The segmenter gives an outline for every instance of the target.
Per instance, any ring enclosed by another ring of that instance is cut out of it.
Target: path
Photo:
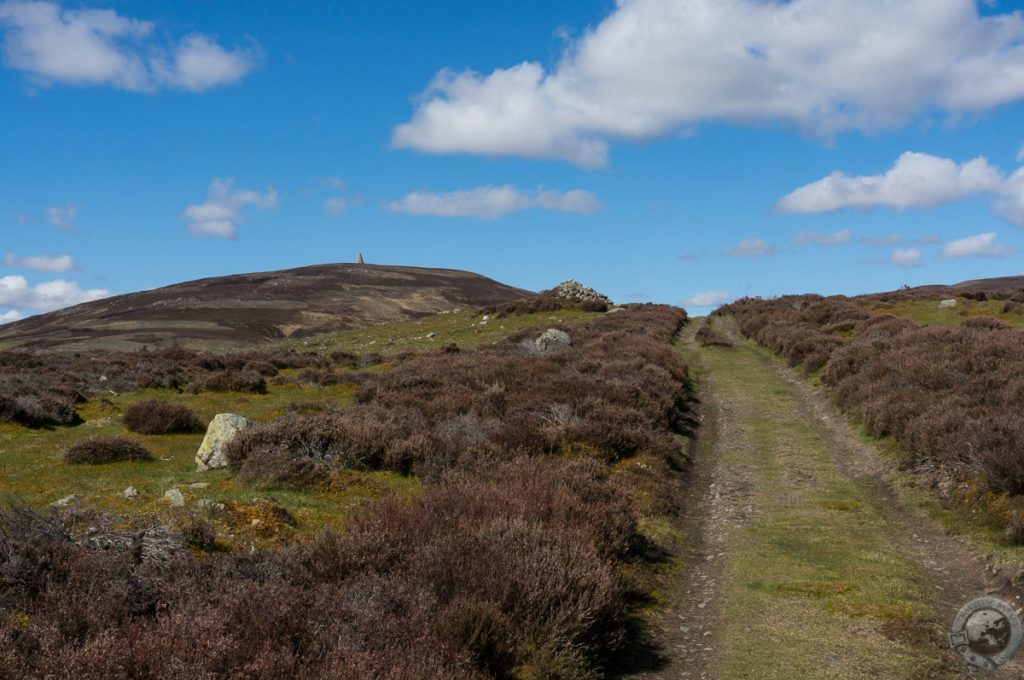
[[[1007,580],[989,574],[984,563],[928,519],[903,504],[886,480],[889,464],[855,432],[814,386],[765,350],[741,339],[730,320],[714,319],[715,327],[734,342],[734,348],[700,348],[692,338],[702,321],[695,321],[679,341],[698,382],[703,421],[687,495],[685,525],[688,549],[667,589],[668,604],[651,616],[651,624],[670,661],[666,669],[630,677],[722,679],[873,678],[921,680],[961,677],[957,660],[946,644],[946,630],[957,609],[971,598],[988,593],[1010,596]],[[1024,666],[1018,663],[991,677],[1024,679]]]

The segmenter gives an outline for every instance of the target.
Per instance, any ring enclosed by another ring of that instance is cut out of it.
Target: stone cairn
[[[569,279],[559,284],[553,288],[551,292],[557,297],[567,299],[579,301],[597,301],[612,305],[612,301],[606,296],[593,289],[578,282],[572,279]]]

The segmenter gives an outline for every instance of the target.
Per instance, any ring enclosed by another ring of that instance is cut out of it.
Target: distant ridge
[[[453,308],[493,305],[534,295],[528,291],[508,286],[477,274],[458,270],[359,264],[325,264],[294,269],[208,278],[91,302],[0,326],[0,350],[16,347],[66,351],[118,351],[172,346],[217,349],[239,348],[286,337],[302,337],[314,334],[424,316]]]

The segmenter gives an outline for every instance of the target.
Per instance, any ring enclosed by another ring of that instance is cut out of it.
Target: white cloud
[[[349,206],[344,198],[337,197],[333,197],[325,200],[323,204],[325,210],[329,215],[334,216],[340,215],[346,211]]]
[[[44,255],[21,257],[8,253],[4,259],[5,266],[14,267],[36,271],[53,273],[62,272],[66,272],[74,269],[75,265],[72,257],[67,255],[55,256]]]
[[[929,208],[978,195],[994,196],[993,208],[1007,220],[1024,228],[1024,167],[1007,177],[982,157],[960,164],[952,160],[915,152],[905,152],[885,174],[852,177],[840,172],[799,188],[782,198],[776,206],[780,211],[792,213],[822,213],[848,209],[865,209],[877,207],[888,207],[898,209]]]
[[[0,28],[4,32],[3,51],[8,66],[27,74],[33,83],[44,86],[57,82],[79,85],[106,85],[131,91],[154,91],[161,87],[172,87],[197,92],[239,80],[254,68],[259,58],[259,50],[255,47],[226,50],[207,36],[192,34],[165,49],[152,41],[154,23],[125,17],[110,9],[67,10],[54,2],[9,0],[0,4]]]
[[[732,299],[729,293],[721,291],[706,291],[696,293],[683,302],[684,306],[688,306],[705,308],[716,307],[725,303]]]
[[[24,318],[24,314],[17,310],[9,310],[3,313],[0,313],[0,324],[8,323],[19,320]]]
[[[822,246],[830,246],[847,244],[851,241],[852,233],[848,228],[828,234],[815,231],[810,231],[802,232],[793,239],[795,244],[800,245],[812,244]]]
[[[76,218],[78,211],[78,206],[72,203],[68,203],[63,206],[56,206],[47,208],[46,213],[46,221],[53,226],[64,231],[73,231],[77,230]]]
[[[206,203],[189,205],[182,214],[182,219],[187,220],[189,233],[196,236],[231,239],[237,238],[237,226],[242,220],[241,209],[250,205],[260,209],[274,208],[278,201],[278,195],[274,187],[268,187],[265,191],[245,190],[232,190],[233,179],[225,179],[215,178],[210,184]]]
[[[1009,246],[995,243],[997,237],[996,233],[989,232],[949,242],[943,248],[941,256],[945,258],[984,257],[999,257],[1013,255],[1017,251]]]
[[[389,211],[415,215],[426,215],[446,217],[472,217],[490,220],[496,219],[511,213],[532,209],[539,209],[588,214],[598,210],[602,207],[592,193],[582,190],[573,190],[564,192],[539,188],[533,191],[524,191],[510,185],[498,186],[489,185],[482,187],[445,193],[413,192],[397,201],[386,203],[383,207]]]
[[[776,252],[775,246],[767,243],[760,239],[751,238],[743,240],[736,246],[724,252],[724,255],[739,257],[761,257],[771,255]]]
[[[609,139],[645,140],[711,121],[744,124],[782,123],[822,137],[849,130],[873,131],[903,125],[923,114],[939,111],[952,117],[983,111],[1024,98],[1024,13],[980,17],[975,0],[804,0],[619,0],[611,14],[568,46],[550,72],[537,62],[525,62],[489,73],[440,71],[420,98],[411,121],[394,128],[392,145],[432,153],[466,153],[564,159],[588,168],[606,165]]]
[[[932,207],[959,200],[971,195],[998,191],[1003,184],[1001,174],[982,157],[963,164],[922,153],[907,152],[902,154],[892,168],[883,175],[851,177],[839,172],[816,182],[801,187],[780,200],[778,206],[781,211],[793,213],[824,213],[849,208],[867,208],[885,206],[900,209]]]
[[[898,249],[894,251],[890,259],[890,263],[900,267],[915,267],[920,266],[922,259],[922,253],[917,249],[911,248],[909,249]]]
[[[1022,144],[1022,145],[1018,151],[1016,158],[1016,160],[1020,162],[1024,162],[1024,144]]]
[[[941,243],[942,240],[940,236],[933,234],[913,238],[910,242],[915,245],[931,245]]]
[[[103,298],[112,295],[110,291],[103,289],[82,290],[76,282],[59,279],[30,286],[24,276],[0,276],[0,307],[14,307],[44,312]]]

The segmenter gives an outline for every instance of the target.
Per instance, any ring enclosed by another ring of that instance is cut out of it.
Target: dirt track
[[[888,460],[866,443],[813,385],[767,352],[741,339],[730,321],[718,319],[715,327],[735,344],[733,348],[699,348],[693,338],[702,321],[695,321],[682,335],[679,347],[687,354],[699,384],[703,421],[688,488],[684,524],[687,548],[678,571],[665,581],[665,605],[650,617],[651,625],[669,660],[666,668],[630,677],[657,678],[961,678],[959,659],[947,647],[946,631],[960,605],[981,594],[1018,597],[1007,578],[994,574],[964,543],[902,500],[892,485],[893,469]],[[990,677],[1024,678],[1024,666],[1017,660]]]

